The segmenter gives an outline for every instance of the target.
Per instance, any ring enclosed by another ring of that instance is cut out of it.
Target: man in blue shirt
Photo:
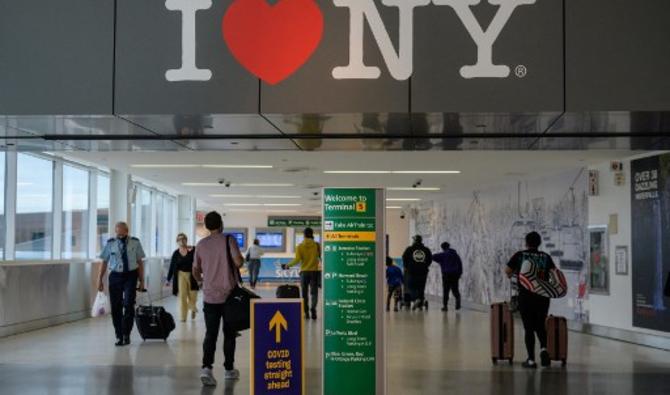
[[[139,281],[139,289],[144,291],[144,272],[143,259],[145,255],[141,243],[137,238],[128,236],[128,225],[124,222],[118,222],[115,227],[116,237],[108,240],[100,256],[102,263],[99,274],[98,287],[99,292],[105,291],[103,279],[108,267],[110,271],[109,280],[109,293],[112,311],[112,317],[117,340],[115,346],[122,346],[130,344],[130,335],[133,327],[136,295]]]
[[[451,291],[456,299],[456,310],[460,310],[461,306],[461,297],[459,289],[459,281],[463,271],[461,258],[455,250],[450,248],[450,243],[444,242],[441,246],[443,251],[432,256],[433,261],[437,263],[441,266],[443,290],[443,306],[442,311],[448,311],[449,292]]]

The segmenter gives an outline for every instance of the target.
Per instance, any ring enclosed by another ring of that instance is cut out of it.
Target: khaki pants
[[[181,321],[185,321],[189,310],[193,312],[197,312],[196,302],[197,304],[197,291],[192,291],[190,277],[191,279],[191,273],[179,271],[178,274],[178,286],[179,294],[178,294],[180,306],[180,315]]]

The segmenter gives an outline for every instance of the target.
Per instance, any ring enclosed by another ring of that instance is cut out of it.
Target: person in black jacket
[[[413,244],[404,251],[403,258],[403,263],[406,270],[407,278],[407,283],[410,289],[411,296],[414,301],[413,310],[427,308],[428,304],[425,298],[425,289],[430,265],[432,261],[432,253],[423,243],[421,236],[417,235],[413,239]]]
[[[188,245],[188,240],[186,234],[180,233],[177,237],[177,241],[179,248],[173,253],[167,279],[168,285],[172,280],[173,295],[178,296],[180,304],[180,321],[185,323],[189,309],[191,312],[191,318],[195,319],[197,312],[197,293],[199,289],[197,282],[193,276],[192,271],[195,248]]]

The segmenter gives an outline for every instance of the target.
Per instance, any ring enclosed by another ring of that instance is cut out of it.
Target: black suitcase
[[[135,317],[135,322],[139,333],[143,340],[152,339],[161,339],[166,341],[170,334],[176,327],[173,316],[169,313],[161,306],[146,306],[140,305],[136,308]]]
[[[301,297],[300,292],[300,288],[295,285],[286,284],[278,287],[276,291],[276,297],[282,299],[297,299]]]

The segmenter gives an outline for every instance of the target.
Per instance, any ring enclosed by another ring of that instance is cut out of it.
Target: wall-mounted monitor
[[[223,230],[225,235],[230,235],[235,238],[241,251],[243,252],[247,249],[248,243],[248,228],[227,228]]]
[[[285,229],[269,228],[256,228],[255,238],[259,240],[259,245],[263,250],[267,251],[282,252],[286,251],[286,233]]]

